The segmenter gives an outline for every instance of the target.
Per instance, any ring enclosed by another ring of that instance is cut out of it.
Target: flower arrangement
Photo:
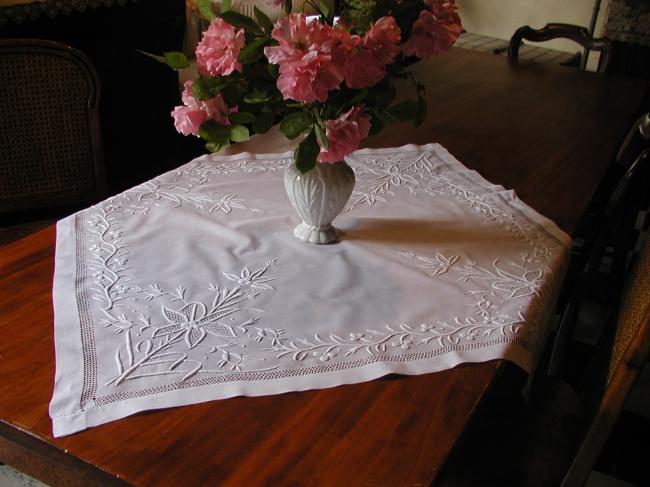
[[[321,0],[307,0],[307,5],[318,14],[309,16],[302,12],[292,13],[291,0],[267,0],[275,5],[283,5],[287,15],[273,23],[266,14],[255,6],[253,19],[231,9],[228,1],[222,2],[219,13],[213,13],[209,0],[200,0],[198,4],[202,14],[210,23],[195,51],[198,77],[185,83],[182,98],[183,104],[172,111],[175,127],[181,134],[199,136],[206,141],[206,149],[213,152],[268,130],[277,123],[281,132],[291,140],[303,136],[294,153],[295,165],[304,173],[319,163],[336,163],[358,148],[364,138],[397,121],[411,120],[416,126],[426,118],[425,88],[405,69],[410,63],[447,51],[461,33],[461,23],[453,0],[340,0],[332,6]],[[415,90],[414,99],[397,101],[396,79],[410,80]],[[172,52],[156,58],[176,69],[183,69],[190,63],[182,53]]]

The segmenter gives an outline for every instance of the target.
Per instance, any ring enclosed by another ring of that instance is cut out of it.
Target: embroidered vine
[[[187,291],[188,282],[166,286],[153,282],[136,282],[123,231],[128,216],[146,214],[153,207],[168,209],[186,207],[227,215],[236,210],[261,211],[248,208],[245,199],[232,192],[216,195],[205,192],[203,187],[211,178],[243,173],[277,172],[288,163],[287,159],[221,161],[210,157],[200,158],[178,170],[136,187],[92,209],[89,219],[88,264],[92,281],[88,289],[98,305],[98,324],[121,337],[114,347],[112,374],[103,377],[104,386],[111,387],[152,378],[180,383],[199,374],[222,374],[267,371],[298,364],[314,364],[362,356],[399,355],[411,350],[445,349],[500,339],[519,340],[523,325],[537,320],[530,308],[505,308],[507,303],[536,296],[547,302],[542,287],[549,269],[548,262],[552,246],[538,229],[495,200],[492,193],[480,196],[440,173],[440,165],[434,153],[420,152],[360,157],[356,168],[357,184],[348,212],[363,205],[371,206],[397,196],[396,189],[403,188],[412,195],[423,194],[432,196],[449,195],[468,205],[524,242],[531,252],[521,254],[518,262],[495,259],[488,265],[467,259],[458,254],[399,252],[432,278],[466,282],[466,313],[455,311],[443,319],[418,324],[392,323],[342,334],[325,330],[312,334],[288,333],[285,329],[264,325],[259,296],[274,296],[276,286],[286,288],[270,272],[279,260],[273,259],[260,266],[242,265],[236,273],[228,269],[204,289]]]
[[[261,291],[274,290],[268,283],[276,279],[265,274],[277,260],[272,260],[253,272],[245,266],[239,275],[224,273],[225,279],[236,282],[233,287],[210,284],[208,288],[214,295],[209,305],[197,300],[190,301],[186,297],[186,289],[181,286],[173,291],[166,291],[156,284],[143,288],[134,286],[131,291],[143,294],[148,302],[164,297],[170,304],[162,304],[159,314],[151,316],[139,315],[138,323],[130,321],[126,327],[124,322],[107,321],[104,326],[114,326],[116,334],[124,334],[124,344],[114,353],[117,372],[105,385],[117,385],[126,380],[165,375],[181,375],[181,382],[198,373],[223,373],[231,371],[241,371],[244,364],[251,357],[233,350],[242,335],[247,336],[253,331],[264,337],[265,329],[256,326],[263,310],[245,306],[245,302],[255,300]],[[209,356],[219,352],[219,357],[215,368],[206,367]],[[248,318],[238,321],[235,317],[247,312]],[[276,367],[251,369],[256,371],[271,370]]]
[[[187,177],[199,184],[203,184],[210,181],[211,176],[226,176],[236,174],[244,174],[265,173],[267,172],[276,173],[284,169],[287,165],[291,164],[292,159],[247,159],[243,158],[237,159],[221,160],[217,157],[213,157],[208,155],[196,159],[192,162],[176,171],[175,174],[180,177]]]
[[[275,345],[267,349],[277,354],[276,358],[281,359],[287,357],[299,362],[312,357],[324,362],[334,358],[341,354],[347,357],[360,353],[375,355],[390,353],[391,349],[402,351],[425,345],[434,344],[441,348],[451,347],[462,342],[472,342],[478,338],[489,338],[495,336],[514,338],[526,320],[520,312],[515,319],[504,315],[487,321],[479,321],[472,317],[455,317],[451,322],[439,321],[434,324],[424,323],[415,328],[405,323],[397,326],[385,325],[383,330],[368,330],[350,333],[346,338],[333,333],[324,338],[319,333],[310,338],[300,338],[288,340],[277,340]]]
[[[474,285],[487,284],[487,286],[478,286],[465,292],[468,295],[473,296],[477,300],[467,305],[484,321],[494,321],[493,308],[501,309],[506,302],[533,295],[539,295],[545,271],[541,268],[528,269],[528,254],[524,253],[521,256],[522,263],[508,261],[509,271],[504,268],[499,259],[495,259],[492,264],[492,268],[480,265],[476,262],[467,259],[461,264],[459,255],[447,257],[437,251],[434,257],[420,256],[412,252],[398,252],[402,256],[413,259],[418,261],[418,267],[434,271],[429,274],[433,278],[451,271],[455,273],[458,281],[474,283]]]
[[[380,159],[369,156],[362,159],[353,157],[350,158],[359,163],[355,168],[356,185],[350,200],[350,204],[345,211],[350,211],[364,204],[371,206],[378,202],[387,202],[387,196],[395,196],[394,189],[398,187],[406,187],[413,196],[421,189],[423,176],[430,177],[434,172],[434,166],[425,154],[419,154],[413,159],[406,158],[399,154],[395,154]]]
[[[439,166],[441,162],[435,152],[406,152],[382,157],[364,156],[354,156],[350,158],[352,162],[356,162],[355,171],[357,182],[346,211],[350,211],[362,205],[373,206],[378,202],[387,203],[389,197],[396,197],[395,188],[404,187],[413,195],[425,193],[435,197],[441,194],[451,194],[489,219],[498,223],[501,228],[514,234],[532,247],[532,258],[541,263],[550,255],[550,248],[557,248],[557,243],[534,227],[525,219],[517,218],[511,208],[502,209],[504,202],[497,203],[498,195],[494,193],[488,193],[484,196],[480,196],[446,176],[439,174]]]
[[[254,213],[258,213],[262,211],[256,208],[248,208],[244,199],[238,198],[236,193],[221,195],[194,193],[197,186],[190,184],[181,184],[177,182],[167,183],[157,180],[152,180],[135,187],[123,193],[120,197],[133,203],[123,211],[131,215],[143,215],[148,213],[151,207],[164,207],[177,208],[187,203],[200,210],[206,210],[210,213],[221,212],[229,214],[235,209],[248,210]]]

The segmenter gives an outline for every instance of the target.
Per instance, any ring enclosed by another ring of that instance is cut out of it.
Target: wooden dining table
[[[365,485],[370,486],[431,485],[490,390],[512,380],[512,364],[500,360],[459,366],[449,370],[416,376],[389,376],[360,384],[258,397],[240,397],[142,413],[55,439],[48,410],[54,384],[55,366],[52,299],[52,279],[54,267],[55,227],[51,227],[0,249],[0,460],[52,485],[136,485],[140,486],[205,485]],[[639,113],[649,85],[644,81],[594,74],[560,66],[510,61],[502,56],[454,48],[445,55],[414,65],[413,71],[426,88],[429,108],[427,120],[417,128],[405,123],[390,128],[367,141],[368,148],[439,142],[467,167],[476,170],[487,180],[515,191],[521,199],[572,235],[627,130]]]

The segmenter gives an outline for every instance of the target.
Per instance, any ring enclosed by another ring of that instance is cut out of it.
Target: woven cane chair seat
[[[46,40],[0,40],[0,167],[0,214],[35,208],[51,207],[95,200],[104,195],[105,187],[97,108],[98,104],[99,84],[97,75],[89,59],[83,53],[64,45]]]

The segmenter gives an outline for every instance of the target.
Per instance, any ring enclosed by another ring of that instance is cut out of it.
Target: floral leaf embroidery
[[[223,337],[235,337],[236,335],[233,330],[230,326],[219,323],[207,323],[202,326],[206,331],[216,336]]]
[[[542,275],[542,270],[528,271],[526,272],[520,277],[500,269],[496,272],[505,280],[499,280],[493,283],[492,287],[499,290],[505,291],[510,293],[507,299],[513,299],[531,295],[537,293],[539,286],[538,282]]]

